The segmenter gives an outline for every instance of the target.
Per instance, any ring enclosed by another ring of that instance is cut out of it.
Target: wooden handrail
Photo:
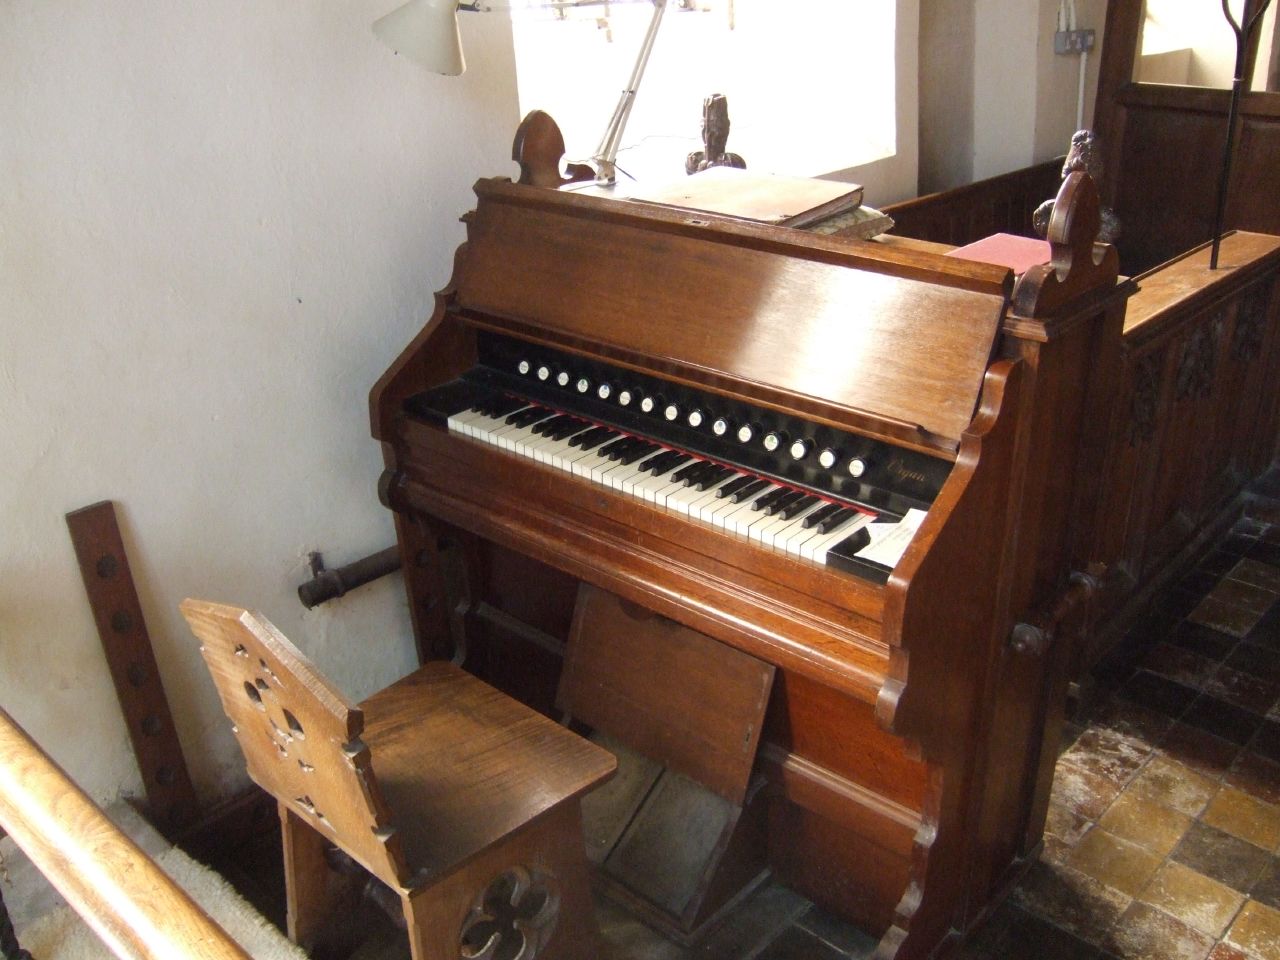
[[[120,960],[247,960],[251,958],[210,917],[91,801],[4,710],[0,709],[0,825]]]

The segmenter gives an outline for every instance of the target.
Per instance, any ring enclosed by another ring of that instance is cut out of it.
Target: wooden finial
[[[1051,263],[1034,266],[1024,273],[1014,288],[1013,307],[1015,312],[1026,317],[1046,316],[1065,303],[1094,287],[1113,284],[1118,276],[1119,268],[1118,256],[1113,246],[1095,243],[1101,223],[1101,211],[1098,191],[1092,179],[1085,172],[1073,172],[1066,177],[1056,198],[1046,237],[1051,245]]]
[[[591,167],[584,164],[570,163],[566,165],[567,178],[561,175],[560,164],[565,152],[563,136],[557,124],[549,114],[535,109],[525,117],[517,129],[512,148],[512,159],[519,164],[521,172],[518,183],[541,187],[557,188],[567,184],[593,179],[595,174]]]

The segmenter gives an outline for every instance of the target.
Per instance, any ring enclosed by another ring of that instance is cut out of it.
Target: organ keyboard
[[[380,494],[395,513],[415,629],[423,655],[455,655],[492,682],[552,713],[563,662],[603,664],[644,653],[657,636],[648,616],[702,638],[699,650],[727,650],[777,672],[746,767],[767,789],[748,789],[723,777],[714,718],[706,715],[705,783],[736,805],[723,856],[681,922],[701,922],[732,897],[753,856],[820,904],[880,935],[882,960],[941,956],[1000,894],[1037,846],[1046,810],[1062,685],[1054,653],[1009,642],[1019,624],[1053,631],[1072,551],[1070,468],[1089,469],[1087,373],[1120,330],[1128,287],[1117,282],[1114,252],[1093,246],[1097,196],[1087,177],[1072,175],[1058,200],[1053,264],[1015,280],[1005,269],[943,258],[905,245],[883,246],[496,180],[482,180],[450,283],[439,293],[433,317],[373,389],[370,412],[387,461]],[[698,697],[657,682],[636,717],[696,715]],[[605,627],[584,599],[614,597],[603,646],[575,659],[575,647]],[[874,546],[891,530],[914,530],[900,556],[877,554]]]

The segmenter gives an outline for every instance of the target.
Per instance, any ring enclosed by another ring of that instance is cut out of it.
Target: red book
[[[1003,233],[997,233],[948,252],[946,255],[968,260],[1008,267],[1018,274],[1022,274],[1031,266],[1048,263],[1051,258],[1051,249],[1048,241]]]

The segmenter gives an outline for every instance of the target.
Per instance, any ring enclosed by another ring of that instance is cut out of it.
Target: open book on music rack
[[[837,181],[759,173],[728,167],[713,167],[678,180],[655,185],[637,184],[629,192],[629,199],[715,213],[772,224],[801,228],[859,208],[864,191],[861,185]]]

